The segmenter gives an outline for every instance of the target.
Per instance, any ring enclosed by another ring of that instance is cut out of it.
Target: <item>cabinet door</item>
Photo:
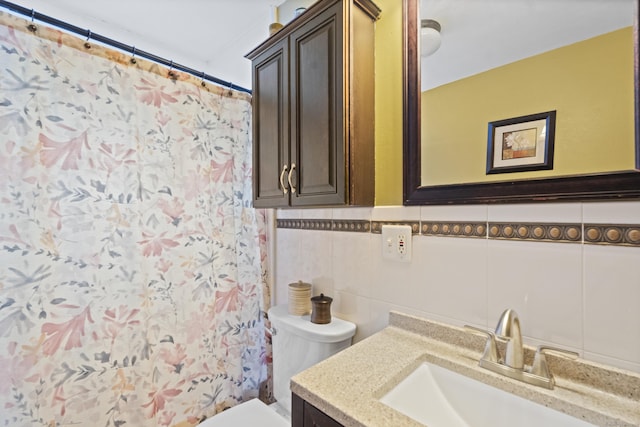
[[[280,207],[289,205],[288,177],[289,169],[289,126],[288,101],[289,97],[288,78],[288,56],[287,41],[284,40],[270,48],[253,60],[253,118],[254,122],[253,131],[253,171],[254,207]]]
[[[346,203],[345,194],[344,112],[343,43],[343,4],[340,2],[326,9],[292,33],[289,39],[290,56],[291,102],[291,164],[295,164],[294,179],[295,192],[291,196],[291,206],[342,204]]]
[[[342,425],[315,407],[305,402],[304,417],[304,427],[343,427]]]
[[[291,423],[292,427],[343,427],[343,425],[339,423],[309,403],[305,401],[294,393],[292,393],[292,414]]]

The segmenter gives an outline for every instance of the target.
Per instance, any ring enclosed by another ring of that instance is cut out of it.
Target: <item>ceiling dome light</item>
[[[429,19],[423,19],[421,22],[421,56],[425,57],[429,56],[438,50],[441,44],[441,25],[437,21]]]

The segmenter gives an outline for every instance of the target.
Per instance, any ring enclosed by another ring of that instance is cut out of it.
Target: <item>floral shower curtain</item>
[[[267,373],[263,320],[265,234],[263,213],[250,208],[251,193],[250,104],[248,96],[216,88],[204,88],[192,77],[174,74],[172,79],[158,66],[143,61],[131,66],[128,56],[97,46],[83,47],[84,41],[52,29],[38,28],[36,37],[27,31],[27,21],[0,12],[0,426],[147,426],[190,425],[256,393]]]

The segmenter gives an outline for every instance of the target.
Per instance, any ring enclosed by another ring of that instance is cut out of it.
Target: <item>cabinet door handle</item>
[[[289,186],[293,195],[294,194],[296,193],[296,187],[293,185],[292,180],[292,176],[294,171],[296,167],[296,165],[297,164],[293,163],[291,164],[291,168],[288,175],[288,180]]]
[[[284,176],[288,169],[288,167],[285,163],[285,165],[283,165],[282,171],[280,175],[280,184],[284,195],[285,193],[285,196],[288,192],[289,191],[284,181]]]

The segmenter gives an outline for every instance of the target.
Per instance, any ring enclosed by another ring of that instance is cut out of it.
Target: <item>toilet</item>
[[[280,427],[291,426],[291,395],[289,384],[291,377],[304,370],[350,346],[357,327],[352,323],[335,317],[327,324],[317,324],[310,322],[310,315],[300,316],[289,314],[287,305],[277,305],[268,310],[268,314],[272,327],[273,377],[273,389],[276,403],[268,406],[258,399],[254,399],[235,406],[204,421],[197,427],[227,427],[257,425],[264,427]]]

